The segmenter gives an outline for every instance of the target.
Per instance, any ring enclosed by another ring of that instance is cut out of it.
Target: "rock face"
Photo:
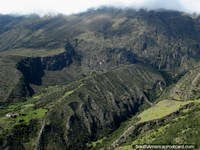
[[[150,64],[159,69],[169,69],[181,66],[184,57],[197,59],[200,55],[199,51],[200,45],[199,41],[200,37],[200,28],[199,17],[195,17],[174,11],[146,11],[142,10],[138,11],[130,10],[122,10],[103,8],[98,10],[71,16],[69,17],[61,16],[41,18],[37,16],[21,17],[11,17],[5,21],[5,16],[0,16],[2,21],[2,26],[0,42],[0,51],[19,48],[51,49],[60,48],[65,45],[66,39],[70,39],[71,43],[76,47],[76,52],[80,54],[83,57],[82,64],[90,69],[106,69],[115,66],[115,63],[124,62],[131,63],[135,60],[129,60],[125,61],[123,58],[127,54],[129,59],[132,55],[141,61]],[[46,66],[47,68],[54,69],[58,67],[59,68],[71,62],[66,62],[60,66],[56,66],[51,58],[47,58],[43,61],[49,60],[52,66]],[[109,57],[110,51],[114,52],[119,60],[114,61]],[[123,52],[119,52],[120,49]]]
[[[19,70],[22,74],[20,78],[19,78],[15,80],[19,80],[13,85],[14,87],[11,92],[8,98],[7,102],[12,102],[15,98],[19,99],[27,96],[31,96],[35,94],[34,90],[31,86],[31,84],[38,85],[38,86],[42,85],[42,78],[45,74],[45,70],[50,71],[57,71],[63,69],[63,68],[68,66],[72,63],[72,59],[75,55],[75,53],[74,49],[71,45],[70,43],[67,43],[65,47],[65,52],[56,55],[44,57],[31,57],[19,58],[13,63],[16,63],[16,69]],[[13,65],[13,69],[15,69]]]
[[[101,20],[100,23],[103,26],[106,22],[110,22],[112,24],[102,32],[88,33],[84,33],[78,36],[78,40],[77,49],[86,55],[83,60],[90,62],[94,62],[94,59],[101,60],[103,54],[102,51],[107,48],[116,48],[120,49],[124,48],[134,54],[138,60],[146,63],[150,64],[159,69],[170,69],[175,68],[181,66],[182,58],[188,56],[194,58],[199,57],[199,24],[195,18],[194,20],[189,16],[185,16],[178,12],[167,12],[163,11],[159,12],[147,12],[143,11],[135,12],[131,12],[126,11],[120,16],[116,16],[112,18],[103,11],[99,13],[108,17],[111,21],[105,20]],[[96,67],[95,63],[91,63],[92,67]],[[112,63],[107,61],[107,66]]]
[[[65,46],[65,52],[54,56],[44,57],[41,58],[41,62],[43,67],[43,69],[50,70],[54,71],[63,69],[64,67],[68,66],[72,63],[72,59],[75,54],[75,50],[74,49],[70,43],[67,43]]]
[[[26,83],[41,85],[42,81],[42,79],[41,79],[44,74],[43,67],[41,61],[41,59],[39,58],[24,58],[26,59],[22,59],[17,65],[17,69],[22,72],[23,76],[24,76],[24,80]]]
[[[17,138],[15,134],[7,134],[3,140],[3,143],[0,148],[4,149],[7,148],[12,148],[13,145],[19,145],[19,149],[25,149],[24,145],[34,138],[32,145],[34,145],[35,149],[52,149],[50,148],[58,149],[87,149],[87,143],[91,140],[95,140],[96,138],[100,138],[110,133],[119,127],[120,124],[131,116],[137,113],[142,105],[149,105],[149,98],[145,96],[149,91],[154,89],[161,82],[165,82],[159,72],[149,66],[139,64],[133,65],[123,66],[117,69],[101,74],[94,74],[81,80],[65,86],[52,90],[39,98],[34,104],[34,109],[45,108],[49,110],[49,111],[42,123],[37,122],[33,127],[37,127],[32,131],[27,129],[33,125],[30,121],[29,125],[15,126],[13,130],[21,130],[23,134],[21,135],[26,135],[31,138],[24,140],[24,136]],[[8,143],[13,141],[12,145]]]
[[[19,84],[19,81],[21,77],[22,79],[22,75],[19,70],[16,69],[15,66],[16,63],[15,58],[5,57],[0,56],[0,65],[2,72],[1,70],[0,77],[0,105],[1,103],[3,104],[8,98],[12,91],[15,86],[15,85]],[[18,92],[18,95],[20,95],[20,89]]]
[[[199,90],[200,92],[200,75],[199,70],[200,72],[200,68],[198,65],[196,68],[192,69],[183,76],[171,90],[169,93],[169,98],[177,100],[184,100],[199,99],[200,97]]]
[[[75,84],[68,87],[62,95],[62,97],[57,97],[57,103],[51,109],[47,118],[47,122],[42,133],[40,141],[39,149],[47,149],[51,147],[59,147],[62,145],[64,149],[85,149],[88,141],[96,138],[100,138],[110,133],[114,130],[119,127],[120,123],[128,118],[138,112],[140,107],[144,104],[149,105],[148,99],[144,93],[155,86],[159,81],[164,83],[164,81],[160,74],[153,69],[142,65],[134,65],[126,67],[99,75],[94,75]],[[43,102],[47,102],[48,98],[44,98]],[[55,101],[53,99],[49,101]]]

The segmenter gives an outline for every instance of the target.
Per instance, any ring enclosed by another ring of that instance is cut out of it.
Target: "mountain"
[[[200,142],[197,138],[199,130],[199,80],[200,38],[200,17],[181,12],[162,10],[152,11],[127,9],[123,10],[112,8],[103,8],[95,10],[89,10],[83,13],[67,16],[61,15],[40,17],[36,15],[22,16],[0,15],[0,64],[1,68],[0,77],[0,149],[93,149],[134,149],[135,144],[193,144],[198,147]]]
[[[199,33],[200,23],[199,18],[195,18],[183,13],[171,11],[152,11],[148,12],[141,10],[142,11],[126,10],[119,10],[106,8],[95,11],[90,11],[85,13],[69,16],[44,17],[40,19],[38,16],[14,17],[14,19],[9,17],[1,16],[1,24],[3,24],[3,28],[0,37],[1,44],[0,49],[2,51],[14,49],[19,51],[19,54],[23,53],[23,49],[56,49],[63,48],[68,39],[76,48],[77,52],[84,56],[83,61],[88,68],[90,69],[96,68],[103,69],[114,65],[111,63],[121,63],[119,62],[113,62],[108,58],[109,52],[118,54],[118,51],[123,52],[122,56],[125,55],[134,55],[138,59],[151,64],[160,69],[171,68],[177,67],[181,65],[190,57],[196,59],[199,57]],[[105,57],[105,60],[101,60],[101,57]],[[131,64],[133,60],[127,60]],[[106,64],[100,65],[105,62]],[[18,52],[12,52],[15,54]]]

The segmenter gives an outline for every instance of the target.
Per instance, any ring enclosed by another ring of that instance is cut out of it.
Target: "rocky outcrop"
[[[22,77],[18,79],[18,81],[14,86],[8,98],[7,102],[11,102],[15,99],[19,99],[27,96],[31,96],[35,94],[34,90],[31,86],[31,84],[38,85],[42,85],[42,78],[45,74],[45,70],[50,71],[57,71],[62,69],[65,67],[69,66],[72,62],[74,60],[72,60],[75,55],[75,51],[71,44],[68,42],[65,46],[65,52],[64,52],[60,54],[51,56],[43,57],[35,57],[17,58],[19,59],[17,63],[16,64],[16,69],[20,71],[22,73]]]
[[[65,46],[65,52],[62,53],[57,55],[52,56],[44,57],[41,58],[41,62],[43,67],[43,69],[50,70],[54,71],[63,69],[64,67],[68,66],[72,63],[72,59],[75,54],[75,50],[74,49],[70,43],[67,43]]]
[[[155,84],[159,84],[158,80],[164,82],[164,81],[160,74],[153,69],[142,65],[133,65],[120,68],[106,73],[93,75],[80,81],[70,85],[63,91],[59,91],[59,93],[53,93],[52,97],[56,95],[60,95],[60,98],[57,97],[56,104],[54,98],[50,99],[50,94],[48,98],[44,98],[40,103],[55,103],[55,105],[51,108],[47,117],[47,123],[43,130],[38,149],[47,149],[50,147],[56,147],[62,145],[64,149],[83,149],[87,148],[86,143],[91,140],[105,136],[112,132],[119,127],[122,122],[138,112],[140,107],[144,104],[150,105],[146,102],[148,99],[144,93],[150,89],[154,88]],[[42,104],[45,105],[49,104]]]
[[[159,69],[169,69],[179,67],[181,64],[183,57],[193,58],[196,59],[200,56],[199,49],[200,44],[199,39],[200,32],[199,17],[194,17],[174,11],[146,11],[142,10],[138,11],[132,10],[122,10],[106,8],[103,8],[95,11],[90,11],[77,15],[72,15],[72,17],[60,16],[41,18],[37,16],[21,17],[11,17],[7,16],[8,20],[6,21],[5,16],[0,16],[2,21],[2,28],[0,32],[3,38],[0,38],[0,51],[4,50],[20,48],[51,49],[61,48],[65,44],[66,39],[75,40],[76,50],[82,54],[84,62],[83,61],[84,66],[94,69],[97,65],[98,69],[113,67],[116,61],[112,61],[107,55],[110,55],[109,50],[114,50],[113,53],[124,49],[129,53],[124,55],[124,53],[117,55],[120,62],[124,63],[121,58],[133,57],[131,55],[137,56],[140,61],[150,64]],[[60,69],[66,64],[70,63],[70,60],[63,62],[58,66],[54,62],[53,58],[47,58],[43,61],[49,61],[45,67],[51,69]],[[132,59],[124,62],[126,63],[131,63],[136,62]],[[61,57],[55,59],[63,59]]]
[[[35,93],[31,86],[26,82],[24,82],[26,81],[22,78],[21,77],[16,85],[15,84],[9,95],[6,101],[6,103],[12,103],[23,102],[25,100],[27,100],[23,98],[31,96],[34,94],[35,94]]]
[[[199,99],[200,97],[200,93],[199,95],[200,89],[200,67],[198,66],[193,69],[192,69],[183,76],[169,92],[169,98],[177,100],[184,100]]]

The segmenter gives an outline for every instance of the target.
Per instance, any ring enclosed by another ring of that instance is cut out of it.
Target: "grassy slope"
[[[185,131],[188,125],[186,124],[193,124],[192,122],[188,122],[188,120],[190,120],[189,116],[193,116],[191,115],[198,112],[193,111],[200,107],[199,103],[200,101],[200,100],[191,101],[187,101],[185,102],[181,101],[163,100],[152,107],[139,114],[138,116],[140,119],[139,121],[135,123],[135,125],[139,124],[143,122],[146,122],[162,118],[180,109],[181,107],[190,103],[194,103],[197,105],[193,108],[194,107],[187,109],[183,110],[183,114],[182,114],[177,117],[175,116],[173,120],[161,126],[153,128],[152,130],[142,133],[130,143],[121,147],[116,148],[122,150],[132,150],[135,144],[151,144],[155,143],[160,144],[171,144],[169,143],[175,144],[184,144],[182,142],[180,141],[185,139],[179,137],[181,133],[177,133],[179,135],[176,135],[176,140],[173,136],[174,132],[176,133],[176,132],[178,130],[182,132],[186,132]],[[187,140],[183,141],[185,145],[186,144],[197,144],[195,141],[194,136],[192,131],[189,137],[193,138],[194,142],[193,143],[189,143],[189,139],[187,136]],[[198,129],[198,125],[196,124],[192,126],[194,127],[192,128]],[[199,119],[195,120],[200,124]],[[180,129],[178,129],[178,125],[180,125]],[[191,130],[189,127],[187,130]],[[177,129],[176,131],[175,129],[176,127]],[[181,140],[177,140],[180,138]],[[194,117],[197,118],[199,117]],[[183,123],[182,125],[180,124]]]
[[[165,100],[158,102],[156,105],[146,110],[138,115],[138,116],[140,119],[138,122],[138,123],[145,122],[152,120],[158,119],[168,115],[176,111],[182,106],[183,106],[192,102],[193,101],[184,101],[186,102],[181,101]]]
[[[48,109],[47,107],[39,106],[37,106],[37,103],[41,101],[46,95],[46,94],[60,90],[63,87],[59,86],[49,86],[48,88],[44,88],[42,94],[33,96],[34,97],[24,99],[23,102],[17,103],[7,106],[1,106],[0,109],[0,140],[5,144],[7,143],[12,148],[10,149],[16,148],[20,148],[20,145],[15,145],[15,144],[23,141],[23,143],[26,149],[34,149],[34,146],[36,139],[35,139],[38,135],[39,130],[42,124],[41,124],[49,110]],[[13,148],[9,143],[9,142],[13,142],[14,143]],[[11,116],[13,117],[6,116],[9,114],[13,115]]]
[[[182,100],[195,99],[199,99],[200,97],[199,93],[200,89],[200,75],[199,73],[200,69],[199,64],[197,64],[194,69],[192,69],[185,74],[177,83],[172,89],[169,93],[168,95],[169,95],[171,99]]]
[[[97,141],[92,142],[93,147],[99,149],[101,148],[99,147],[104,147],[106,150],[112,143],[113,142],[130,128],[134,125],[138,125],[141,123],[150,121],[162,118],[173,113],[174,112],[178,110],[185,105],[195,102],[195,103],[199,103],[200,101],[200,100],[192,101],[178,101],[168,100],[164,100],[159,102],[150,108],[146,110],[145,110],[136,116],[135,116],[132,118],[121,124],[120,128],[119,128],[110,135],[108,137],[104,137],[104,138]],[[116,148],[119,149],[129,149],[131,150],[132,148],[133,143],[135,144],[138,143],[134,141],[134,142],[130,144],[131,145],[126,145],[122,147]],[[145,139],[148,139],[149,137],[149,141],[151,140],[150,138],[151,134],[150,136],[147,135],[143,141],[145,144]],[[161,131],[165,127],[162,127],[158,130]],[[139,140],[135,140],[140,142],[141,145],[143,143]]]
[[[47,112],[47,109],[43,108],[34,108],[34,103],[39,99],[36,97],[31,98],[27,99],[27,101],[20,103],[15,104],[7,106],[8,107],[1,107],[0,110],[0,123],[1,121],[0,127],[4,127],[3,128],[5,131],[7,129],[12,130],[13,127],[20,124],[29,124],[29,121],[33,119],[39,119],[44,117],[46,112]],[[10,114],[15,117],[10,117],[6,116],[6,114]]]

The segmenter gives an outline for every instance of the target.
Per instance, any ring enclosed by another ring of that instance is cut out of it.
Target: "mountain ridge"
[[[164,140],[164,144],[177,143],[177,139],[183,140],[178,134],[183,131],[187,133],[186,144],[192,140],[193,144],[198,141],[193,138],[196,133],[189,134],[186,130],[190,131],[198,129],[199,120],[194,126],[187,127],[187,120],[191,120],[189,116],[197,113],[199,97],[198,91],[199,87],[200,29],[200,16],[195,17],[176,11],[167,11],[123,10],[107,8],[102,8],[68,16],[63,15],[40,17],[35,15],[29,16],[6,16],[0,15],[0,64],[1,68],[0,81],[0,149],[104,149],[129,147],[142,141],[146,136],[150,137],[149,143],[155,143],[155,139],[169,133]],[[148,120],[138,127],[138,132],[132,130],[130,134],[123,137],[123,130],[128,126],[132,126],[144,119]],[[151,121],[155,116],[154,111],[159,113],[161,117]],[[175,131],[176,126],[180,125],[177,120],[185,124]],[[172,132],[171,127],[176,133],[176,138],[172,138]],[[138,114],[147,114],[138,118]],[[166,109],[168,113],[162,113]],[[159,107],[160,111],[155,108]],[[115,142],[116,138],[120,139]]]

